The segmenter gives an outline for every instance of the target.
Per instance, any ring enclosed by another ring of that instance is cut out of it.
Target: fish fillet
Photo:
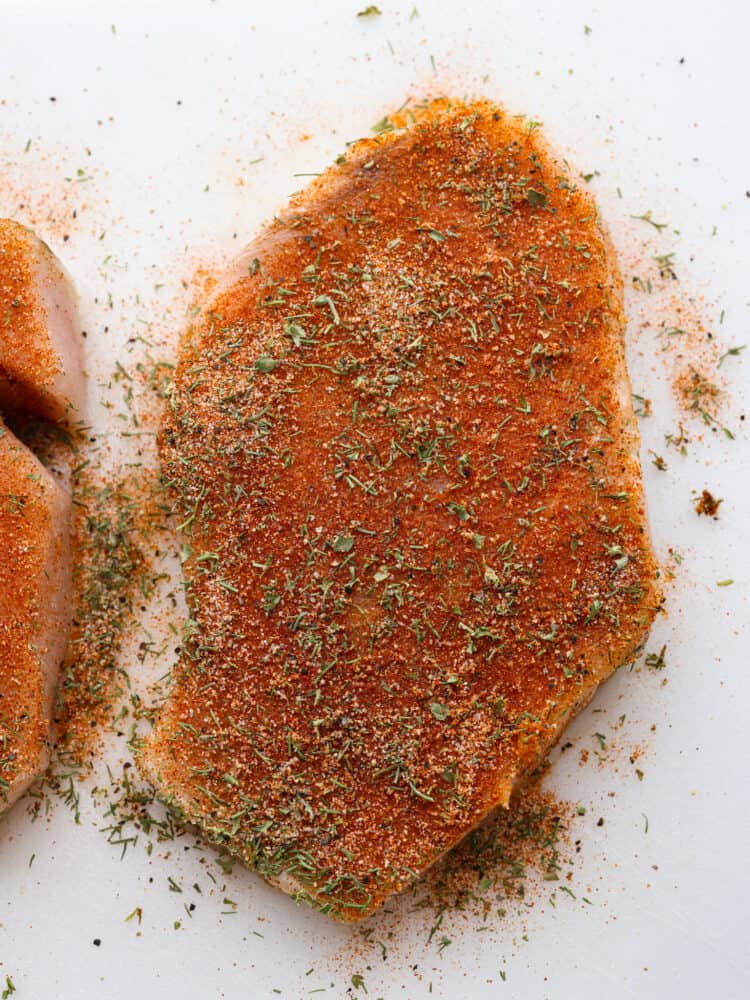
[[[639,650],[660,601],[641,485],[637,435],[624,356],[622,290],[616,259],[592,200],[531,128],[486,103],[464,106],[439,101],[351,148],[260,234],[183,336],[161,443],[163,469],[180,527],[190,621],[172,687],[140,760],[162,796],[216,841],[286,891],[343,920],[360,919],[414,879],[510,796],[601,682]]]
[[[0,418],[0,813],[4,812],[46,767],[49,756],[49,731],[56,681],[64,654],[71,618],[70,492],[65,469],[51,472]],[[46,245],[31,232],[12,220],[0,220],[0,411],[17,422],[39,418],[74,426],[84,415],[85,391],[82,344],[77,318],[76,297],[65,270]]]
[[[72,283],[63,266],[47,245],[30,230],[12,220],[0,219],[0,412],[35,415],[50,420],[74,424],[84,419],[86,389],[80,328],[78,324],[77,299]]]
[[[47,739],[57,676],[63,658],[70,622],[70,494],[63,480],[57,479],[0,421],[0,635],[0,814],[8,808],[46,767],[49,755]]]

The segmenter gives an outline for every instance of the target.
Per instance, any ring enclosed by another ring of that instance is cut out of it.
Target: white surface
[[[80,285],[91,354],[93,419],[102,431],[119,426],[100,401],[122,395],[108,380],[116,358],[129,358],[128,338],[179,330],[188,303],[181,283],[201,260],[220,261],[233,253],[303,180],[293,175],[319,170],[391,108],[427,92],[482,93],[543,121],[547,135],[584,172],[600,171],[592,183],[618,246],[628,255],[674,252],[682,293],[704,296],[703,314],[729,346],[750,341],[747,266],[750,243],[750,159],[746,125],[749,66],[750,8],[740,0],[608,3],[438,2],[397,3],[381,0],[382,18],[356,19],[365,0],[314,2],[113,4],[68,0],[60,5],[4,0],[0,9],[0,213],[32,222],[63,258]],[[666,678],[648,671],[618,674],[570,731],[578,749],[556,760],[548,781],[561,795],[589,807],[575,827],[584,847],[572,870],[576,899],[544,893],[523,920],[497,921],[481,934],[468,924],[441,953],[427,938],[426,918],[402,903],[400,916],[375,928],[392,932],[386,961],[376,945],[353,947],[353,932],[305,911],[239,869],[226,879],[190,836],[147,855],[138,844],[123,860],[98,829],[106,823],[83,786],[80,826],[57,800],[48,819],[31,825],[22,804],[0,826],[0,988],[10,974],[20,1000],[95,998],[246,998],[366,995],[350,985],[353,972],[363,974],[369,997],[597,997],[746,998],[750,993],[747,938],[748,758],[748,602],[750,448],[739,415],[748,404],[750,352],[723,365],[733,395],[724,419],[738,434],[734,443],[708,433],[683,460],[662,442],[677,418],[653,332],[633,325],[630,355],[634,389],[654,400],[654,417],[643,422],[645,471],[655,542],[662,558],[672,546],[686,554],[669,594],[669,619],[660,622],[647,648],[668,644]],[[690,492],[705,486],[725,498],[719,523],[696,518]],[[593,732],[605,731],[616,750],[598,767]],[[662,235],[629,217],[648,210],[671,226]],[[660,474],[648,460],[647,447],[665,454],[670,470]],[[640,782],[627,758],[635,746],[645,747]],[[238,903],[236,915],[222,915],[224,894]],[[593,751],[587,768],[576,762],[581,747]],[[142,924],[124,919],[136,906],[143,909]],[[168,875],[184,887],[182,895],[168,891]],[[143,683],[138,662],[130,658],[135,685]],[[209,870],[227,885],[212,893]],[[76,184],[78,168],[93,179]]]

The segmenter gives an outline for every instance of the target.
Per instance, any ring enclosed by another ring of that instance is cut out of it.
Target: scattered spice
[[[666,654],[666,644],[664,644],[658,653],[649,653],[645,658],[645,663],[647,667],[656,670],[662,670],[666,665],[665,652]]]
[[[721,391],[716,383],[712,382],[709,378],[694,366],[690,365],[687,370],[678,377],[678,389],[688,410],[699,414],[706,423],[715,423],[718,405],[721,398]]]
[[[725,360],[730,357],[737,357],[745,350],[747,345],[741,345],[739,346],[731,347],[720,356],[718,361],[718,365],[720,368]]]
[[[687,454],[687,446],[689,439],[682,424],[678,424],[678,433],[671,432],[664,435],[665,441],[668,447],[674,447],[684,458]]]
[[[720,505],[723,503],[723,499],[716,499],[709,490],[703,489],[700,496],[695,502],[694,506],[697,514],[711,517],[717,519]]]
[[[114,708],[124,693],[126,677],[119,662],[119,654],[124,640],[134,626],[137,602],[148,600],[155,582],[143,552],[152,527],[147,499],[132,473],[125,482],[103,483],[85,460],[74,472],[74,539],[77,556],[74,569],[75,612],[67,662],[59,685],[58,749],[69,765],[72,760],[81,763],[90,750],[94,738],[111,716]]]

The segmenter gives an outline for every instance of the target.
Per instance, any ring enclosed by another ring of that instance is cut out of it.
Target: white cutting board
[[[544,122],[548,136],[591,181],[631,279],[630,258],[674,251],[681,293],[703,297],[702,315],[730,347],[750,341],[747,262],[750,247],[750,146],[746,125],[750,72],[750,8],[741,0],[593,3],[584,0],[433,2],[380,2],[382,17],[357,19],[365,1],[127,3],[3,1],[0,5],[0,213],[32,222],[64,260],[79,284],[90,355],[93,424],[113,436],[117,421],[101,404],[122,395],[108,380],[117,358],[128,364],[128,338],[179,330],[189,301],[181,285],[199,262],[226,260],[300,185],[370,127],[387,111],[425,93],[483,94]],[[670,996],[740,1000],[750,995],[747,931],[747,849],[750,844],[748,601],[750,447],[740,415],[750,402],[750,356],[729,357],[722,368],[732,395],[724,417],[737,440],[707,433],[684,460],[663,445],[678,418],[654,334],[633,326],[629,356],[634,389],[653,400],[654,416],[642,422],[646,487],[657,552],[681,549],[684,560],[648,649],[667,643],[667,670],[619,673],[569,731],[577,750],[555,760],[547,785],[588,810],[575,824],[583,848],[572,867],[576,899],[543,891],[523,916],[490,923],[485,931],[449,916],[451,946],[427,943],[427,920],[403,902],[373,936],[389,931],[388,958],[353,933],[295,905],[242,870],[226,878],[190,835],[149,855],[138,844],[121,860],[99,829],[106,824],[88,785],[81,786],[81,823],[56,799],[48,817],[31,824],[22,803],[0,825],[0,994],[9,975],[21,1000],[366,996],[351,975],[362,975],[370,998],[489,997],[609,998]],[[690,491],[706,487],[725,499],[718,523],[697,518]],[[608,763],[596,764],[596,731],[612,736]],[[169,663],[142,667],[130,656],[136,687]],[[649,211],[670,228],[662,234],[629,217]],[[666,455],[670,469],[662,474],[651,464],[648,447]],[[637,746],[643,781],[627,759]],[[578,751],[587,747],[593,762],[579,767]],[[124,920],[138,906],[143,920]]]

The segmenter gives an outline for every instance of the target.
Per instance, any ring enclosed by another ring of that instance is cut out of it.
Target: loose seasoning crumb
[[[717,519],[720,505],[723,503],[723,499],[716,499],[708,489],[703,489],[699,498],[696,501],[694,506],[697,514],[711,517]]]
[[[634,405],[634,412],[636,416],[644,417],[644,418],[652,416],[652,401],[634,393],[633,395]]]
[[[664,644],[658,653],[649,653],[645,658],[645,663],[647,667],[656,670],[662,670],[666,665],[665,653],[666,651],[666,644]]]
[[[688,410],[700,414],[707,423],[713,422],[721,395],[720,387],[706,375],[693,365],[689,365],[688,369],[679,376],[677,384],[684,403]]]
[[[730,357],[734,357],[738,356],[746,349],[747,345],[743,345],[735,346],[730,348],[721,355],[718,361],[718,367],[721,367],[725,360]]]
[[[668,446],[676,449],[683,457],[687,457],[687,446],[689,439],[686,434],[683,425],[679,424],[677,433],[669,432],[664,435],[665,442]]]

